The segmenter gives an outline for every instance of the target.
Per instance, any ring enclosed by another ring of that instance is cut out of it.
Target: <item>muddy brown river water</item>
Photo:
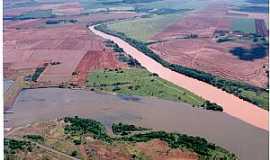
[[[263,129],[268,130],[268,120],[269,116],[267,111],[258,107],[235,96],[215,87],[208,84],[170,70],[144,54],[121,39],[117,37],[104,33],[95,29],[93,25],[88,28],[97,35],[115,42],[117,44],[127,53],[140,62],[142,66],[143,66],[149,71],[153,73],[157,73],[160,77],[177,85],[188,90],[205,99],[218,104],[222,106],[224,110],[224,112],[232,116],[242,120],[252,125]]]
[[[8,113],[4,115],[5,121],[5,127],[16,127],[29,124],[33,122],[53,119],[66,116],[72,116],[77,115],[94,119],[99,120],[109,127],[114,122],[122,122],[134,124],[149,128],[189,134],[190,135],[203,137],[214,143],[223,147],[237,154],[243,160],[268,160],[268,131],[255,127],[229,115],[229,114],[193,108],[187,104],[168,101],[151,98],[117,96],[105,94],[98,94],[94,92],[79,90],[75,90],[55,88],[44,88],[38,89],[23,90],[18,97],[13,107]]]

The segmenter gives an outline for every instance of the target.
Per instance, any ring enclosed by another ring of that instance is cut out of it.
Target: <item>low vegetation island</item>
[[[209,142],[205,138],[189,136],[185,134],[175,133],[170,133],[163,131],[154,131],[150,129],[139,127],[132,125],[120,123],[114,123],[112,126],[113,134],[109,135],[104,125],[96,120],[81,118],[76,116],[74,117],[66,117],[53,122],[48,122],[41,124],[34,125],[46,128],[47,132],[43,132],[43,138],[36,133],[35,136],[31,135],[26,136],[25,133],[29,128],[31,131],[31,126],[21,131],[22,135],[16,134],[12,137],[5,139],[5,147],[6,159],[13,157],[18,158],[23,158],[21,157],[16,157],[16,153],[21,152],[27,153],[22,157],[36,153],[37,147],[36,149],[35,144],[45,145],[50,147],[54,150],[57,150],[63,146],[73,148],[69,151],[66,150],[62,153],[78,158],[95,158],[98,152],[93,152],[102,149],[103,150],[108,150],[110,148],[120,148],[125,149],[129,148],[129,151],[125,152],[126,156],[135,159],[142,159],[140,160],[153,159],[137,147],[140,144],[147,144],[157,140],[168,145],[168,153],[173,150],[179,152],[188,153],[196,157],[195,159],[199,159],[203,160],[210,159],[224,159],[237,160],[238,158],[232,153],[214,144]],[[88,152],[87,150],[86,155],[82,150],[86,149],[87,145],[94,151]],[[42,138],[43,142],[35,141]],[[17,138],[21,136],[23,136],[20,141]],[[123,152],[119,151],[119,156],[121,156]],[[52,139],[52,135],[58,136]],[[125,133],[120,135],[119,133]]]

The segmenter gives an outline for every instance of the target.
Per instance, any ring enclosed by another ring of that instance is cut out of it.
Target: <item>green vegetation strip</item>
[[[109,25],[108,26],[110,30],[119,31],[123,32],[124,33],[128,36],[130,37],[134,37],[135,39],[140,40],[145,42],[151,38],[152,36],[161,31],[165,28],[171,24],[175,23],[182,15],[179,13],[171,13],[173,14],[159,15],[153,15],[149,17],[132,20],[117,22],[113,23]]]
[[[240,98],[247,101],[252,103],[264,109],[268,110],[269,108],[268,100],[269,98],[268,91],[264,89],[247,84],[242,82],[225,79],[202,71],[200,71],[182,66],[177,64],[171,64],[168,62],[164,60],[150,49],[146,46],[148,45],[144,43],[128,37],[123,33],[119,32],[115,32],[109,29],[108,29],[107,25],[103,24],[102,24],[95,26],[95,30],[96,29],[106,33],[120,38],[139,50],[156,61],[161,64],[165,67],[169,68],[174,71],[185,75],[199,80],[208,83],[229,93],[231,93]]]
[[[23,138],[28,139],[31,141],[37,142],[40,143],[44,143],[45,139],[41,136],[39,135],[26,135],[24,136],[23,137]]]
[[[202,160],[213,159],[224,159],[237,160],[238,158],[232,153],[220,147],[208,142],[206,139],[198,137],[189,136],[184,134],[174,133],[169,133],[162,131],[148,131],[145,133],[138,133],[117,137],[110,137],[107,133],[104,126],[101,123],[94,120],[81,118],[76,116],[74,117],[69,117],[63,118],[66,124],[65,129],[65,134],[72,135],[77,135],[92,134],[94,138],[98,139],[110,144],[121,141],[133,143],[140,142],[147,142],[154,139],[159,139],[168,143],[171,148],[175,148],[186,149],[197,153]],[[125,133],[129,133],[133,131],[139,131],[143,128],[130,125],[123,124],[117,123],[119,124],[113,124],[114,128],[117,128],[117,132]]]
[[[38,67],[35,71],[33,75],[32,76],[32,81],[37,81],[37,80],[41,74],[45,69],[47,67]]]
[[[34,146],[35,145],[31,143],[31,142],[23,140],[18,140],[6,138],[4,138],[4,154],[5,158],[3,159],[14,159],[15,155],[16,155],[17,151],[26,151],[31,152]]]
[[[146,131],[150,129],[139,127],[134,126],[136,125],[131,125],[119,123],[117,124],[113,123],[112,128],[113,133],[116,135],[122,135],[120,136],[128,135],[135,131]]]
[[[160,78],[159,78],[157,74],[153,74],[144,69],[140,68],[132,68],[128,69],[119,69],[111,70],[113,69],[102,70],[96,71],[90,74],[87,81],[87,86],[101,91],[104,90],[104,91],[115,92],[119,94],[130,95],[147,96],[151,96],[156,97],[167,100],[178,101],[185,102],[198,107],[202,107],[209,110],[222,111],[222,108],[219,106],[206,101],[190,92],[171,83]]]

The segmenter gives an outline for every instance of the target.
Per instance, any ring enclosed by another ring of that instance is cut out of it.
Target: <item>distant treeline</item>
[[[99,0],[100,3],[104,5],[114,5],[125,4],[129,4],[144,3],[149,3],[158,1],[162,1],[160,0],[122,0],[108,1]]]
[[[201,71],[195,69],[189,68],[176,64],[171,64],[168,62],[164,60],[158,55],[148,48],[146,43],[141,42],[137,40],[127,37],[124,33],[112,31],[104,24],[102,24],[95,26],[95,30],[96,29],[106,33],[120,38],[128,43],[142,52],[146,55],[150,57],[164,66],[174,71],[185,75],[199,80],[208,83],[229,93],[231,93],[235,95],[242,99],[250,102],[261,107],[263,107],[268,110],[268,96],[261,100],[260,94],[263,94],[268,95],[268,91],[262,88],[257,87],[246,83],[237,81],[229,80]],[[255,93],[255,97],[254,95],[246,94],[250,92]]]
[[[51,9],[47,10],[37,10],[26,12],[22,14],[15,16],[7,16],[3,17],[5,21],[6,20],[20,20],[35,19],[50,18],[54,18],[56,17],[55,13],[54,15]]]

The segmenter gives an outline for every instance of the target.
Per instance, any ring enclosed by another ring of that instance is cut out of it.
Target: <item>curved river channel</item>
[[[192,92],[197,95],[205,99],[220,105],[223,107],[224,112],[254,126],[268,131],[268,111],[265,110],[258,107],[235,96],[213,86],[206,83],[173,71],[163,66],[157,62],[135,48],[126,42],[119,38],[105,33],[97,30],[92,25],[88,28],[94,33],[99,36],[112,41],[117,44],[128,54],[137,60],[143,66],[149,71],[153,73],[157,73],[160,77]]]

